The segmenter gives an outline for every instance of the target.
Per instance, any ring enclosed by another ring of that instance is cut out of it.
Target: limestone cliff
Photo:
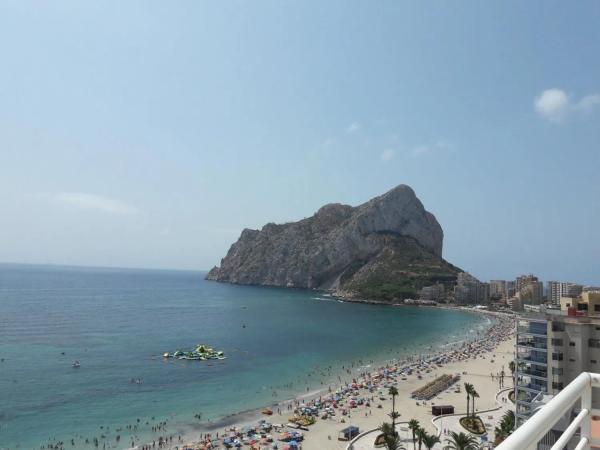
[[[401,185],[357,207],[339,204],[326,204],[311,217],[300,221],[281,225],[269,223],[260,230],[245,229],[237,242],[233,244],[219,267],[215,267],[207,274],[207,279],[230,283],[334,290],[338,294],[348,298],[388,300],[415,297],[419,288],[439,282],[448,284],[454,281],[459,270],[442,259],[443,231],[434,216],[426,211],[410,186]]]

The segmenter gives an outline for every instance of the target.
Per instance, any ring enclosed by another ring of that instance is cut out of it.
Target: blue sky
[[[328,201],[358,204],[403,182],[412,186],[427,209],[435,214],[445,231],[444,257],[481,278],[511,278],[523,272],[534,272],[542,278],[600,283],[600,2],[369,2],[365,1],[299,2],[34,2],[0,1],[0,261],[170,268],[207,269],[218,263],[243,228],[307,217]]]

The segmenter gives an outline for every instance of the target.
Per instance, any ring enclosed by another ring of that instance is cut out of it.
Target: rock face
[[[402,185],[357,207],[339,204],[326,204],[311,217],[297,222],[278,225],[270,222],[260,230],[245,229],[237,242],[233,244],[219,267],[214,267],[207,275],[206,279],[241,284],[324,289],[329,289],[346,298],[388,300],[415,297],[419,288],[439,282],[447,284],[452,283],[460,270],[442,259],[443,231],[434,216],[425,209],[409,186]]]

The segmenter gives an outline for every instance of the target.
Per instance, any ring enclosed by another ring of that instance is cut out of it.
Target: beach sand
[[[402,415],[397,419],[399,423],[415,419],[430,433],[437,433],[432,423],[431,405],[453,405],[456,413],[466,413],[466,395],[464,389],[464,382],[473,384],[480,396],[475,403],[476,410],[480,411],[496,407],[495,394],[499,390],[498,381],[491,379],[490,373],[498,374],[504,367],[505,374],[504,383],[506,387],[513,387],[508,365],[514,354],[514,340],[510,339],[501,343],[496,350],[473,359],[449,364],[432,371],[419,380],[415,376],[411,376],[405,381],[400,381],[397,387],[399,394],[396,398],[396,410]],[[381,402],[376,399],[371,408],[361,408],[353,410],[350,418],[346,418],[346,423],[340,423],[341,416],[336,416],[332,419],[320,420],[314,425],[310,427],[310,431],[304,433],[303,450],[344,450],[349,442],[338,441],[337,436],[339,431],[349,425],[358,426],[362,432],[378,427],[384,422],[390,422],[389,414],[392,406],[391,398]],[[453,387],[429,401],[424,405],[416,406],[417,401],[411,398],[411,392],[442,374],[453,374],[460,373],[462,378],[457,385],[461,387],[461,393],[454,393]],[[372,415],[365,417],[365,411],[372,411]],[[399,424],[398,428],[406,428],[406,425]],[[383,405],[382,409],[377,408],[378,403]]]

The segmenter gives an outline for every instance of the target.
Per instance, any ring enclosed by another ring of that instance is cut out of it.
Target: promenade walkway
[[[483,437],[477,436],[481,443],[494,441],[494,429],[499,423],[503,415],[514,406],[508,398],[508,394],[512,391],[512,388],[505,388],[496,392],[495,397],[495,407],[487,410],[477,410],[477,414],[482,420],[486,428],[486,433]],[[447,445],[446,440],[451,431],[458,432],[467,432],[459,422],[460,418],[466,416],[465,412],[434,417],[431,421],[437,431],[438,435],[442,442],[433,447],[433,450],[443,450]],[[379,432],[375,429],[364,432],[348,445],[347,450],[375,450],[374,441]],[[406,422],[397,423],[397,428],[404,446],[408,449],[412,449],[412,436]]]

